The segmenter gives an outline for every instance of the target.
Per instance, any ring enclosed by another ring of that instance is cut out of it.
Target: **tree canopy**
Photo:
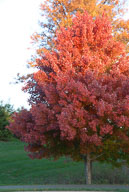
[[[127,1],[125,0],[69,0],[45,0],[41,5],[41,13],[44,17],[43,16],[40,23],[41,27],[41,33],[36,33],[32,36],[33,42],[38,43],[39,49],[36,50],[39,55],[41,51],[42,53],[42,45],[44,45],[49,49],[51,49],[54,45],[52,39],[56,34],[55,32],[56,28],[59,31],[62,26],[66,28],[72,25],[72,19],[75,15],[78,12],[83,13],[85,9],[92,17],[103,16],[101,15],[106,14],[110,20],[112,27],[113,31],[112,32],[115,39],[120,41],[124,43],[126,46],[127,52],[129,52],[128,44],[129,38],[129,20],[125,21],[123,18],[123,15],[128,12],[127,5],[126,6]]]

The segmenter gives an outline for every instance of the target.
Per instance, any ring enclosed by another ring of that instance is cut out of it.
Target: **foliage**
[[[83,15],[78,13],[73,20],[73,25],[65,29],[63,26],[57,34],[57,38],[54,40],[55,48],[50,52],[45,48],[41,58],[36,60],[36,66],[39,70],[30,77],[24,90],[30,93],[30,101],[31,107],[30,111],[23,109],[18,113],[14,113],[13,120],[8,128],[15,134],[28,144],[27,150],[32,158],[47,158],[52,156],[56,159],[63,155],[69,156],[75,160],[80,160],[83,155],[90,154],[93,161],[95,159],[109,161],[113,163],[120,159],[128,161],[129,145],[129,66],[129,59],[126,53],[124,45],[114,40],[111,25],[106,16],[93,18],[86,12]]]
[[[0,140],[7,140],[12,136],[11,132],[7,129],[5,127],[9,124],[9,120],[11,120],[11,115],[13,112],[13,107],[9,104],[3,104],[1,101],[0,106]]]
[[[75,16],[76,12],[78,12],[83,13],[85,9],[92,17],[102,16],[104,12],[109,18],[111,22],[113,29],[113,35],[115,39],[120,41],[124,43],[127,47],[126,47],[128,52],[129,50],[129,43],[128,45],[129,37],[129,20],[125,21],[122,17],[127,11],[126,0],[69,0],[45,0],[41,5],[41,11],[43,18],[40,24],[41,26],[41,34],[39,33],[34,33],[32,37],[34,43],[37,43],[40,48],[37,49],[37,55],[39,55],[43,52],[42,47],[44,45],[49,49],[51,49],[54,45],[52,40],[54,36],[56,36],[55,32],[56,28],[59,31],[62,26],[66,28],[72,25],[72,20],[73,16]],[[29,63],[33,66],[35,60],[36,59],[32,58],[32,62]]]

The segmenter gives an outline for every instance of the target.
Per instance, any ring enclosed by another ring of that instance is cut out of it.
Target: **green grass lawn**
[[[0,142],[0,185],[20,185],[43,184],[84,184],[84,167],[83,162],[74,162],[64,157],[59,159],[58,161],[49,160],[45,159],[39,160],[33,160],[28,157],[26,152],[24,150],[24,146],[25,144],[18,141],[12,141],[8,142]],[[96,162],[96,163],[93,164],[93,183],[101,184],[105,184],[122,183],[122,184],[129,183],[129,170],[128,170],[124,168],[118,169],[112,169],[111,165],[104,164],[100,164]]]

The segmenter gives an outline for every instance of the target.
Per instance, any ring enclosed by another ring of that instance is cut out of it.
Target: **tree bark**
[[[87,177],[86,167],[87,165],[86,156],[83,157],[84,161],[84,171],[85,181],[85,185],[87,181],[86,177]]]
[[[90,153],[89,153],[85,156],[84,160],[84,164],[85,170],[84,169],[85,173],[85,183],[87,184],[91,184],[91,171],[92,163],[90,157]]]

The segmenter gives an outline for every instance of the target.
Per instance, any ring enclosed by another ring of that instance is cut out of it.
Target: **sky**
[[[22,85],[14,83],[17,76],[17,73],[26,74],[30,72],[30,71],[27,67],[27,62],[30,58],[31,57],[31,53],[29,49],[27,48],[31,47],[30,41],[31,42],[30,36],[36,31],[37,31],[39,26],[38,23],[40,15],[40,11],[39,7],[41,2],[41,0],[0,0],[0,100],[4,100],[4,103],[9,103],[14,106],[15,110],[16,109],[22,106],[26,108],[30,107],[29,106],[27,101],[28,97],[28,94],[24,93],[21,89]]]
[[[42,0],[0,0],[0,102],[2,99],[5,103],[9,103],[14,106],[15,109],[22,107],[29,108],[27,100],[29,97],[29,95],[21,90],[22,85],[14,83],[18,73],[22,74],[26,74],[30,72],[30,69],[27,68],[27,61],[30,59],[31,53],[28,49],[32,45],[30,44],[31,40],[30,37],[34,32],[38,31],[39,26],[38,23],[40,16],[40,11],[39,7]],[[129,14],[126,14],[125,19],[129,18]],[[128,1],[128,7],[129,5],[129,0]]]

